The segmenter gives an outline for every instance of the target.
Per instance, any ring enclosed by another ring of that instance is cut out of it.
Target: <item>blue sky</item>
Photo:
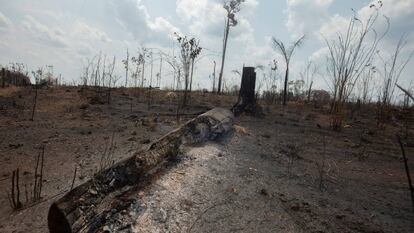
[[[127,47],[134,54],[140,45],[160,48],[166,53],[172,54],[173,40],[171,34],[176,31],[199,38],[204,49],[204,57],[196,64],[195,87],[211,88],[211,81],[208,77],[212,74],[213,60],[219,63],[225,14],[220,0],[75,0],[71,1],[59,0],[0,0],[0,64],[6,65],[10,62],[19,62],[26,63],[30,69],[53,64],[56,73],[61,73],[67,82],[79,82],[83,64],[86,60],[101,52],[110,56],[116,56],[118,60],[116,72],[121,77],[124,73],[120,60],[124,58]],[[284,67],[281,57],[272,48],[271,39],[272,35],[287,43],[306,33],[305,45],[295,53],[292,62],[292,79],[300,79],[299,74],[309,59],[319,66],[322,74],[325,69],[324,64],[325,59],[323,50],[326,46],[320,34],[334,34],[343,22],[352,15],[351,7],[358,12],[366,11],[371,1],[349,0],[246,0],[238,17],[240,24],[232,29],[229,41],[229,47],[225,70],[225,77],[229,86],[238,83],[238,76],[230,71],[237,69],[241,69],[243,65],[266,65],[274,59],[279,61],[281,72]],[[392,29],[380,47],[384,54],[390,53],[398,38],[404,33],[408,33],[407,51],[414,49],[414,0],[384,0],[383,13],[390,17]],[[414,64],[412,60],[402,77],[402,85],[408,85],[412,79],[409,74],[414,72]],[[162,86],[171,86],[172,74],[168,66],[164,66],[164,75]],[[326,78],[317,77],[315,83],[317,88],[326,88]],[[154,70],[158,70],[158,64],[154,64]],[[259,82],[263,75],[259,73]],[[378,76],[378,85],[382,82]]]

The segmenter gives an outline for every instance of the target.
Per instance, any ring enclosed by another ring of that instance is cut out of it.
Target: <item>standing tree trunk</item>
[[[129,66],[128,68],[129,64],[129,52],[127,48],[127,57],[125,65],[126,72],[125,77],[125,85],[126,89],[128,85],[128,72]]]
[[[214,61],[214,65],[213,78],[213,87],[212,92],[214,93],[215,92],[216,80],[216,61]]]
[[[284,86],[283,101],[283,105],[286,106],[288,87],[288,80],[289,68],[289,64],[287,63],[286,71],[285,76]]]
[[[141,84],[141,88],[145,87],[144,86],[145,72],[145,62],[143,62],[142,67],[142,71]]]
[[[190,83],[190,94],[192,90],[193,75],[194,69],[194,64],[195,60],[193,58],[192,60],[192,65],[191,63],[192,68],[191,68]]]
[[[414,213],[414,189],[411,178],[410,173],[409,167],[408,164],[408,160],[406,156],[404,145],[402,141],[400,136],[398,135],[397,134],[397,139],[399,143],[402,153],[405,169],[407,177],[408,185],[409,191],[410,189],[412,203],[413,211]]]
[[[308,104],[310,102],[311,96],[312,87],[313,85],[313,80],[310,84],[307,97]]]
[[[188,72],[185,72],[185,81],[184,79],[185,83],[184,95],[183,100],[183,106],[184,108],[187,104],[188,86],[189,88],[189,76]]]
[[[6,74],[5,68],[2,68],[2,88],[5,88],[5,84]]]
[[[31,121],[34,121],[34,118],[37,101],[38,89],[38,84],[35,84],[35,94],[33,108],[32,110]]]
[[[161,90],[161,84],[162,76],[162,72],[163,58],[161,54],[160,66],[160,70],[159,75],[158,85],[157,85]]]
[[[244,67],[242,77],[240,89],[239,93],[238,102],[234,105],[232,109],[233,113],[237,116],[244,112],[252,114],[259,117],[262,113],[259,107],[256,102],[255,90],[256,78],[256,73],[254,67]]]
[[[224,67],[226,53],[228,37],[230,28],[230,22],[228,18],[226,21],[225,35],[224,38],[223,52],[222,57],[221,69],[219,76],[218,84],[218,88],[217,93],[219,94],[221,93],[222,83]]]

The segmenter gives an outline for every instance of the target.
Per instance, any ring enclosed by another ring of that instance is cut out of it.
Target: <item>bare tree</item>
[[[114,55],[112,63],[108,68],[108,69],[107,73],[109,78],[108,83],[108,89],[107,102],[109,105],[110,101],[111,95],[111,90],[112,86],[114,86],[115,86],[114,77],[113,73],[115,68],[116,61],[116,57]],[[111,84],[113,83],[113,85]]]
[[[125,71],[126,69],[125,76],[125,87],[129,86],[128,85],[128,78],[129,62],[129,52],[127,48],[127,55],[125,60],[122,60],[122,61],[124,65]]]
[[[285,61],[286,67],[284,84],[283,101],[283,105],[285,106],[286,104],[288,88],[289,73],[289,69],[290,61],[294,52],[296,48],[301,46],[305,38],[305,36],[304,35],[294,42],[291,46],[287,48],[282,41],[275,38],[273,38],[274,49],[281,53]]]
[[[366,20],[359,19],[356,13],[350,20],[345,33],[338,32],[336,38],[331,40],[325,39],[329,52],[327,60],[327,70],[331,78],[331,87],[333,92],[331,108],[331,125],[334,130],[341,130],[343,117],[342,114],[344,104],[352,92],[356,82],[366,68],[370,67],[372,63],[372,59],[379,43],[387,33],[389,26],[388,19],[386,29],[383,34],[379,35],[373,28],[378,18],[380,6],[372,5],[373,11]]]
[[[300,74],[301,77],[303,81],[304,81],[307,88],[307,90],[306,95],[307,95],[306,99],[308,103],[310,102],[312,89],[315,75],[318,73],[318,69],[316,65],[311,61],[308,61],[308,62],[305,68]]]
[[[375,67],[371,67],[370,69],[366,69],[361,76],[361,78],[358,83],[358,86],[360,98],[359,97],[360,101],[364,104],[367,104],[371,102],[372,98],[373,90],[372,85],[374,78],[375,73],[376,75],[376,71]]]
[[[136,88],[138,84],[139,74],[142,72],[141,67],[141,66],[144,61],[142,54],[138,54],[138,56],[136,57],[132,57],[131,60],[134,65],[135,63],[136,68],[132,75],[132,76],[135,80],[135,86]]]
[[[201,47],[200,49],[199,44],[200,41],[199,40],[195,40],[194,44],[195,48],[199,48],[200,50],[200,51],[193,51],[190,56],[191,56],[191,68],[190,85],[190,93],[192,90],[193,76],[194,70],[195,58],[199,55],[201,51]]]
[[[230,30],[231,27],[235,27],[238,23],[238,22],[235,18],[235,14],[239,12],[241,3],[245,1],[246,0],[225,0],[223,6],[226,11],[227,11],[227,15],[225,23],[224,35],[223,42],[223,49],[222,56],[221,69],[219,75],[218,86],[217,93],[220,94],[222,90],[223,74],[224,69],[224,65],[226,54],[228,38]]]
[[[192,63],[196,57],[200,54],[202,49],[199,46],[199,42],[194,38],[189,38],[186,36],[181,36],[177,34],[179,33],[175,33],[177,37],[177,41],[179,42],[181,50],[181,60],[183,68],[184,74],[184,80],[185,84],[184,93],[183,103],[184,107],[187,104],[188,90],[190,82],[190,68]]]
[[[138,61],[139,59],[141,66],[142,64],[141,84],[141,88],[145,87],[144,86],[145,78],[145,66],[147,53],[147,49],[146,48],[142,46],[141,49],[140,54],[139,52]]]
[[[396,83],[398,82],[401,75],[406,66],[411,59],[414,54],[414,50],[410,52],[406,58],[403,58],[401,54],[405,47],[407,43],[407,36],[405,33],[400,39],[396,46],[395,50],[389,59],[385,59],[378,53],[379,57],[383,64],[382,63],[383,70],[379,70],[380,75],[383,77],[383,85],[380,91],[381,101],[382,105],[386,107],[391,105],[394,97],[394,93],[396,88]]]
[[[173,77],[172,90],[177,89],[178,89],[180,80],[181,73],[181,69],[180,65],[175,56],[166,56],[166,57],[165,61],[170,65],[173,70]]]

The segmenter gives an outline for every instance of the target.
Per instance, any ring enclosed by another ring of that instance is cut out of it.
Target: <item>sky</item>
[[[222,6],[222,0],[39,0],[0,0],[0,64],[4,66],[12,62],[25,63],[32,70],[49,65],[53,65],[55,74],[61,74],[67,83],[80,83],[80,77],[86,61],[101,53],[109,57],[116,56],[117,64],[115,72],[122,80],[125,72],[121,60],[126,58],[126,49],[134,57],[140,47],[156,48],[170,55],[179,53],[174,38],[174,32],[198,38],[203,51],[195,65],[194,87],[211,89],[212,84],[213,62],[217,62],[217,74],[220,67],[220,60],[223,38],[225,11]],[[245,0],[240,11],[236,16],[239,23],[236,27],[231,27],[224,76],[228,86],[238,83],[240,78],[233,70],[241,70],[243,66],[255,66],[262,65],[268,68],[271,61],[277,59],[279,66],[279,78],[284,70],[283,58],[272,48],[272,36],[277,38],[288,44],[306,34],[303,46],[297,49],[292,58],[291,79],[300,79],[300,73],[310,60],[319,67],[320,73],[315,79],[315,88],[328,88],[325,64],[327,52],[324,38],[333,38],[339,30],[343,30],[354,11],[365,16],[372,1],[365,0]],[[401,36],[406,33],[408,41],[402,56],[407,56],[414,48],[414,0],[383,0],[384,5],[380,12],[390,18],[391,29],[380,45],[381,54],[385,57],[391,54]],[[171,87],[173,78],[172,69],[168,64],[163,64],[161,87]],[[401,77],[401,84],[406,87],[413,80],[414,60],[411,60]],[[381,18],[378,22],[378,31],[384,29],[385,21]],[[154,63],[154,74],[159,71],[159,58]],[[258,80],[263,80],[264,72],[258,71]],[[146,77],[149,81],[150,72],[146,72]],[[381,83],[379,76],[375,82]]]

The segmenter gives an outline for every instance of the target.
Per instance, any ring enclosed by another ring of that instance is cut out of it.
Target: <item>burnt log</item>
[[[236,104],[232,107],[232,112],[237,116],[245,112],[252,115],[257,116],[262,116],[263,114],[261,107],[257,104],[256,97],[255,89],[256,79],[256,73],[254,67],[243,67],[243,71],[241,83],[238,100]]]
[[[200,143],[209,140],[214,140],[230,131],[233,125],[233,114],[228,110],[219,108],[215,108],[189,121],[179,128],[172,131],[153,142],[146,148],[136,153],[132,156],[95,175],[92,179],[70,191],[64,196],[51,205],[48,215],[48,225],[50,233],[94,232],[93,227],[94,219],[102,211],[104,199],[113,198],[111,194],[124,188],[130,186],[137,186],[140,182],[153,173],[162,169],[162,165],[168,160],[175,157],[179,153],[181,145],[190,145],[196,143]]]

